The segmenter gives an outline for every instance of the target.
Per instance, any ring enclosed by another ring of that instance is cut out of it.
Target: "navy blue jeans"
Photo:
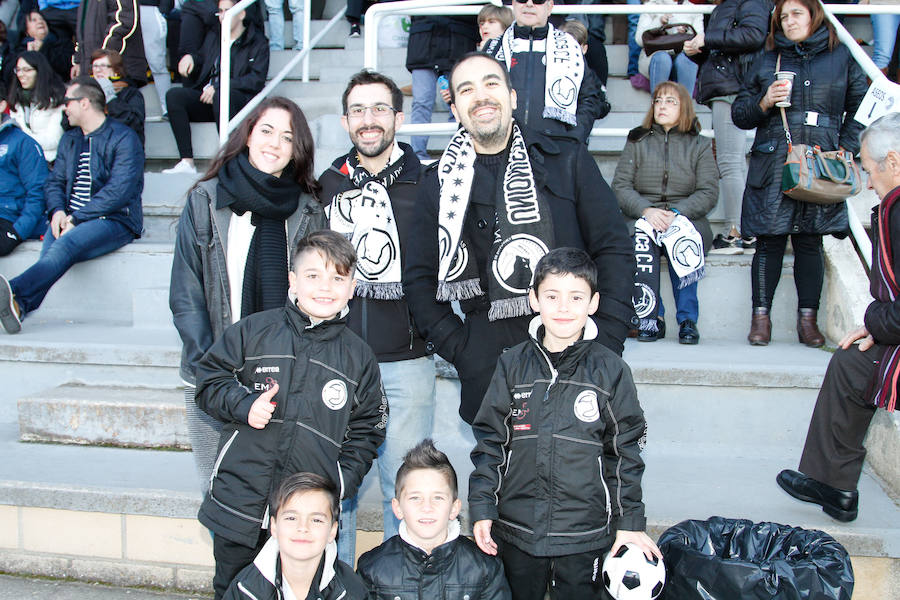
[[[681,289],[678,288],[680,279],[670,263],[668,269],[676,307],[676,319],[679,324],[688,319],[697,322],[699,317],[698,286],[698,282],[695,282]],[[660,294],[659,301],[659,317],[663,317],[665,313],[664,305]]]
[[[61,278],[72,265],[109,253],[133,241],[135,236],[127,227],[118,222],[107,219],[96,219],[79,224],[73,229],[59,238],[54,238],[48,225],[40,257],[37,262],[20,275],[10,281],[11,289],[22,312],[22,316],[38,308],[54,283]]]

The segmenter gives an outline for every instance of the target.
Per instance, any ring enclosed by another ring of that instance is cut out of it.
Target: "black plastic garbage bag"
[[[827,600],[851,600],[854,578],[849,555],[842,545],[822,531],[803,529],[769,522],[757,523],[747,520],[713,517],[706,521],[686,520],[668,529],[659,539],[658,545],[664,556],[668,578],[662,596],[665,600]]]

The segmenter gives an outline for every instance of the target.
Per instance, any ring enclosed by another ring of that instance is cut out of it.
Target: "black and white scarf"
[[[687,218],[679,214],[674,219],[667,230],[663,232],[657,232],[644,217],[635,222],[634,242],[636,269],[633,296],[633,303],[639,322],[639,330],[657,332],[658,326],[660,275],[660,248],[664,247],[670,263],[679,278],[679,290],[698,281],[704,276],[705,270],[702,238],[693,225]]]
[[[576,116],[577,100],[584,74],[584,58],[580,46],[572,36],[548,24],[548,31],[545,48],[545,61],[546,69],[543,117],[558,120],[574,127],[577,123]],[[507,70],[511,70],[513,53],[528,50],[527,46],[520,50],[520,44],[527,41],[514,37],[514,24],[504,32],[496,58],[506,64]]]
[[[356,152],[351,152],[348,156],[344,168],[354,187],[335,196],[326,211],[329,219],[330,228],[346,236],[356,250],[357,256],[355,296],[394,301],[403,297],[399,236],[388,190],[401,173],[405,163],[403,150],[395,143],[387,165],[380,173],[373,175],[360,165]]]
[[[490,308],[488,316],[490,321],[531,314],[527,296],[536,262],[554,246],[553,226],[548,206],[537,192],[527,148],[518,126],[514,123],[506,168],[499,190],[477,190],[473,193],[494,194],[497,219],[488,272]],[[438,173],[440,192],[438,228],[439,262],[437,299],[441,301],[464,300],[483,295],[477,265],[468,252],[468,245],[463,238],[463,226],[472,188],[476,153],[468,132],[461,128],[454,136],[440,159]]]

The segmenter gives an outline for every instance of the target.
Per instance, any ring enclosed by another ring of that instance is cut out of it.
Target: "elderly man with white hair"
[[[893,113],[876,120],[861,135],[861,164],[868,176],[868,186],[875,191],[880,200],[879,205],[873,208],[872,225],[874,240],[870,287],[873,300],[866,309],[863,326],[847,334],[831,359],[814,409],[798,471],[784,470],[777,477],[777,482],[785,491],[796,499],[821,505],[825,513],[840,521],[853,521],[858,515],[858,482],[866,452],[863,441],[875,410],[880,407],[893,412],[900,390],[900,284],[897,276],[900,265],[900,113]]]

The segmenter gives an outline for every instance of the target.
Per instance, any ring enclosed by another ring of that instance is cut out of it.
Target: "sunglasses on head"
[[[541,5],[545,4],[548,0],[531,0],[534,5]],[[503,4],[508,6],[513,4],[513,0],[507,0],[503,0]],[[517,3],[522,4],[526,4],[529,0],[514,0]]]

